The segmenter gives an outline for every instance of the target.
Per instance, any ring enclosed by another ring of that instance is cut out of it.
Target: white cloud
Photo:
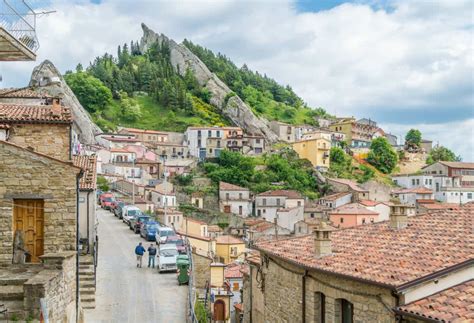
[[[49,58],[63,71],[74,68],[78,61],[85,65],[106,51],[115,53],[118,44],[140,39],[140,22],[144,21],[155,31],[164,33],[178,41],[186,38],[229,56],[239,65],[245,62],[251,68],[266,74],[285,84],[290,84],[311,106],[322,106],[339,115],[368,116],[392,127],[387,130],[400,134],[403,129],[420,125],[431,131],[429,136],[456,150],[467,142],[459,136],[452,136],[450,130],[454,122],[464,124],[474,116],[473,60],[472,23],[473,5],[471,1],[393,1],[392,11],[376,10],[367,5],[345,4],[326,11],[311,13],[298,12],[291,0],[272,1],[268,0],[252,1],[229,0],[225,1],[146,1],[139,4],[135,1],[105,1],[99,5],[84,2],[76,4],[63,0],[53,0],[51,5],[58,13],[38,19],[38,34],[41,44],[37,60]],[[3,86],[22,85],[27,82],[31,70],[36,63],[8,63],[0,65],[0,71],[4,79]],[[471,139],[469,149],[462,149],[463,158],[473,160],[468,154],[474,147]]]

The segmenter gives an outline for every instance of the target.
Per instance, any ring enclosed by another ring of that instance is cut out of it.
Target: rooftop
[[[474,169],[474,163],[464,162],[454,162],[440,161],[439,163],[452,168],[469,169]]]
[[[48,98],[52,97],[47,92],[43,91],[42,92],[33,90],[32,88],[3,88],[5,89],[0,89],[0,98],[35,98],[37,99]]]
[[[256,244],[256,248],[267,254],[273,255],[300,266],[339,275],[347,276],[376,284],[382,284],[388,287],[398,288],[410,282],[441,271],[460,264],[472,262],[472,256],[474,252],[474,218],[472,214],[474,210],[474,204],[470,203],[457,210],[432,211],[422,215],[408,217],[408,225],[405,229],[393,230],[387,221],[340,230],[332,232],[332,254],[318,258],[314,256],[314,240],[313,235],[309,235],[276,241],[265,241]]]
[[[321,200],[334,201],[347,195],[349,195],[352,193],[348,192],[340,192],[338,193],[337,193],[321,197]]]
[[[243,187],[236,185],[224,182],[220,181],[222,182],[219,182],[219,190],[228,190],[243,191],[248,191],[248,188]]]
[[[355,215],[378,215],[378,213],[374,211],[368,209],[359,203],[352,203],[344,205],[343,205],[335,209],[328,214],[336,214]]]
[[[56,110],[53,105],[21,105],[6,103],[0,103],[0,123],[36,123],[59,124],[68,124],[72,123],[72,117],[70,109],[62,106],[58,105]]]
[[[215,238],[217,244],[244,244],[244,241],[238,238],[228,235],[223,235]]]
[[[248,267],[248,265],[247,264],[229,263],[231,264],[227,265],[224,271],[224,275],[226,279],[238,278],[242,278],[243,276],[242,269],[245,270],[244,267]]]
[[[381,203],[381,202],[370,200],[360,200],[359,203],[364,206],[369,207],[375,206]]]
[[[346,185],[351,189],[358,192],[368,192],[368,190],[362,188],[355,182],[351,180],[346,179],[332,178],[328,178],[329,181],[332,181],[337,183]]]
[[[419,300],[397,308],[397,312],[405,316],[412,316],[416,318],[423,318],[432,320],[438,322],[474,322],[474,280],[470,280]]]
[[[97,157],[95,156],[80,155],[76,155],[72,157],[73,165],[77,166],[83,169],[84,173],[79,182],[79,188],[82,190],[95,190],[97,187],[97,169],[96,165],[97,161]]]
[[[393,193],[396,194],[406,194],[410,193],[421,194],[432,194],[433,192],[432,190],[425,187],[414,187],[416,188],[411,188],[399,190],[394,191]]]
[[[299,192],[292,190],[271,190],[259,194],[256,196],[260,197],[271,196],[282,197],[286,197],[290,199],[301,199],[303,198],[301,194]]]
[[[151,130],[140,129],[134,128],[124,128],[121,130],[124,130],[133,133],[153,134],[168,135],[166,132]]]

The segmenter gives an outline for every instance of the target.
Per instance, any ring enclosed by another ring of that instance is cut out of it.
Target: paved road
[[[175,272],[159,274],[156,269],[146,268],[136,268],[136,261],[133,250],[139,241],[143,242],[146,249],[148,245],[141,237],[129,230],[127,226],[110,212],[98,208],[99,228],[99,256],[96,297],[96,309],[85,311],[85,318],[87,323],[112,322],[168,322],[173,323],[185,322],[186,314],[187,286],[178,286]],[[147,255],[143,259],[147,261]]]

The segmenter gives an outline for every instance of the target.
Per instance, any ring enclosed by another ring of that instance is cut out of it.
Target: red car
[[[175,236],[167,236],[166,241],[165,239],[165,244],[175,244],[179,253],[182,254],[186,254],[186,246],[183,239],[179,236],[173,235]]]
[[[102,208],[111,210],[110,209],[112,202],[114,202],[115,201],[113,193],[102,193],[99,198],[99,202]]]

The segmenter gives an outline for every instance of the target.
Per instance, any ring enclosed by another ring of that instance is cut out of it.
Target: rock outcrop
[[[101,129],[93,122],[89,114],[82,106],[71,89],[69,87],[64,79],[53,63],[48,60],[45,60],[33,70],[29,85],[30,87],[37,88],[53,96],[61,97],[63,104],[71,109],[73,116],[73,129],[76,134],[79,135],[79,141],[84,144],[105,144],[95,135],[102,133]]]
[[[233,95],[231,89],[214,74],[207,67],[202,61],[187,48],[164,35],[156,33],[142,23],[143,35],[140,42],[140,49],[143,53],[148,49],[150,45],[156,42],[161,43],[166,42],[170,49],[171,63],[178,73],[183,75],[188,68],[193,72],[200,85],[206,87],[212,95],[211,100],[211,104],[215,106],[237,126],[241,127],[246,133],[264,136],[270,144],[278,141],[278,137],[270,130],[267,120],[256,116],[240,97]]]

